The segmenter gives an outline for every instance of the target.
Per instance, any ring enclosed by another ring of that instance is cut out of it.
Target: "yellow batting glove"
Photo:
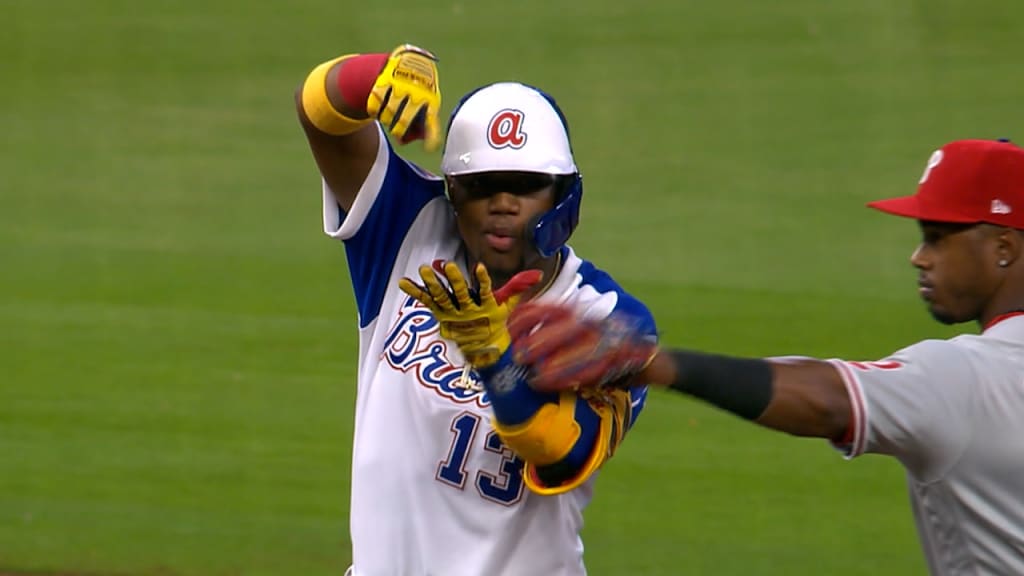
[[[408,278],[401,278],[398,285],[402,291],[416,299],[431,311],[439,323],[441,336],[456,343],[466,360],[475,368],[484,368],[493,365],[510,346],[511,338],[505,322],[525,291],[540,281],[542,274],[539,270],[528,270],[518,273],[504,286],[496,292],[492,291],[491,278],[482,264],[477,264],[475,272],[479,288],[478,294],[473,294],[457,265],[453,261],[434,266],[423,265],[418,269],[424,285],[418,284]],[[450,290],[442,284],[439,272],[448,283]]]
[[[428,51],[410,44],[405,44],[393,49],[384,68],[375,81],[367,102],[367,111],[371,117],[377,118],[390,134],[404,144],[422,138],[427,151],[435,151],[440,143],[439,113],[441,104],[441,95],[438,81],[437,58]]]

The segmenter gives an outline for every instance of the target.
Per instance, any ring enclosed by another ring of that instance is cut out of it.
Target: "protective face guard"
[[[534,246],[543,258],[552,257],[561,247],[565,245],[578,223],[582,192],[582,179],[579,174],[575,174],[562,200],[552,209],[541,215],[534,225],[530,238]]]

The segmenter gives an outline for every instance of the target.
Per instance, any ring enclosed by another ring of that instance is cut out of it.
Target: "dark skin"
[[[929,311],[938,321],[948,324],[976,321],[983,327],[1000,315],[1024,309],[1024,233],[1014,229],[987,224],[954,224],[920,221],[922,240],[911,256],[910,262],[918,271],[918,284]],[[773,374],[773,395],[770,403],[756,422],[761,425],[795,435],[839,439],[846,435],[852,414],[850,400],[839,372],[828,363],[813,359],[792,361],[771,361]],[[677,370],[673,356],[660,350],[639,379],[655,384],[668,386],[675,381]]]
[[[557,257],[543,258],[530,243],[528,226],[532,220],[554,207],[556,193],[554,179],[543,175],[514,172],[493,172],[484,174],[446,178],[460,233],[469,256],[469,270],[479,261],[485,265],[495,286],[502,286],[516,273],[529,268],[542,270],[545,279],[554,278],[558,271],[559,261]],[[544,288],[546,280],[525,291],[523,298],[528,299]]]
[[[488,173],[496,177],[487,179],[463,177],[446,179],[461,234],[469,256],[468,269],[472,270],[476,262],[481,262],[488,268],[494,287],[500,287],[518,272],[532,267],[544,272],[544,280],[524,293],[523,300],[528,299],[543,289],[557,273],[561,262],[555,257],[544,259],[528,243],[526,227],[531,219],[554,207],[556,190],[551,177],[510,173]],[[350,134],[339,136],[325,134],[311,124],[303,111],[300,85],[295,94],[296,110],[318,168],[333,192],[338,205],[346,212],[351,210],[359,190],[370,170],[376,157],[380,135],[372,123]],[[365,111],[355,110],[346,104],[337,87],[337,75],[343,73],[345,62],[340,62],[329,71],[326,83],[328,98],[335,108],[350,118],[358,119],[367,117]]]
[[[945,325],[975,321],[984,326],[997,316],[1024,307],[1024,295],[1021,291],[1020,267],[1012,265],[1020,259],[1022,235],[1019,231],[989,224],[965,225],[923,222],[921,226],[923,240],[911,257],[912,264],[918,269],[921,294],[934,318]]]
[[[350,211],[359,189],[369,172],[376,157],[379,140],[379,134],[375,126],[369,124],[350,134],[339,136],[327,134],[314,127],[305,114],[302,104],[302,86],[300,85],[295,94],[295,103],[298,116],[307,138],[312,154],[321,173],[333,192],[340,207],[346,212]],[[329,71],[326,84],[328,97],[333,107],[350,118],[359,119],[368,117],[365,111],[354,110],[346,104],[337,87],[337,76],[343,70],[345,62],[338,63]]]

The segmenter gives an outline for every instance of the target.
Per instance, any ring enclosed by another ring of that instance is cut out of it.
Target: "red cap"
[[[984,222],[1024,230],[1024,150],[1006,141],[984,140],[961,140],[947,144],[932,154],[920,180],[917,194],[871,202],[867,206],[895,215],[930,221],[957,223],[977,223]]]

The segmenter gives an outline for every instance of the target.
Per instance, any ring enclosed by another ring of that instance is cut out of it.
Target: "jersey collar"
[[[987,331],[996,325],[1008,319],[1016,316],[1020,316],[1024,315],[1024,310],[1015,310],[996,316],[983,326],[982,332]]]

